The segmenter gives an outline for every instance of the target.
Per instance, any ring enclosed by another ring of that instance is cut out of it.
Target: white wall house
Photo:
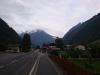
[[[74,49],[85,50],[86,50],[86,47],[83,45],[78,45],[74,47]]]
[[[19,45],[20,44],[9,44],[8,47],[9,52],[11,50],[13,52],[20,52]]]

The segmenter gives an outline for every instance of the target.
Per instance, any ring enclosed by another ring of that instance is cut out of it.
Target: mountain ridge
[[[0,48],[3,46],[7,46],[9,44],[19,44],[20,40],[20,37],[19,36],[13,28],[9,27],[9,26],[4,20],[0,18]]]
[[[52,36],[44,31],[42,30],[38,30],[38,31],[30,33],[29,33],[31,37],[32,43],[33,44],[42,46],[43,43],[50,43],[54,42],[54,40],[53,36]]]
[[[30,35],[31,39],[32,45],[38,45],[42,46],[42,44],[47,43],[53,43],[55,39],[55,37],[42,30],[38,30],[34,31],[26,32],[27,33]],[[23,33],[19,35],[21,36],[22,38],[24,34],[25,33]]]
[[[64,38],[65,44],[85,44],[96,40],[100,39],[100,28],[99,30],[100,26],[100,13],[94,16],[90,19],[85,22],[79,24],[75,26],[68,31],[63,38]]]

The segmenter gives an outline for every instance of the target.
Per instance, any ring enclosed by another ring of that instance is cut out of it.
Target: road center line
[[[39,62],[38,64],[40,56],[38,56],[37,61],[36,59],[35,63],[32,68],[30,72],[29,71],[29,75],[33,75],[32,74],[34,75],[33,72],[36,73],[36,70],[35,72],[37,65],[38,67]]]

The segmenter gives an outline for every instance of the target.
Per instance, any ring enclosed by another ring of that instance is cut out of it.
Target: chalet
[[[72,45],[65,45],[64,48],[64,50],[71,50],[72,49]]]
[[[55,43],[50,43],[48,47],[48,51],[50,52],[55,51],[60,51],[60,48],[57,48]]]
[[[21,45],[17,44],[9,44],[8,46],[7,44],[8,50],[6,51],[13,52],[20,52],[20,48],[18,47]]]
[[[49,52],[56,51],[60,51],[60,48],[57,48],[55,43],[52,43],[48,44],[43,44],[42,48],[42,52]]]
[[[78,50],[76,49],[81,50],[86,50],[86,47],[83,45],[77,45],[73,47],[75,48],[73,49]]]

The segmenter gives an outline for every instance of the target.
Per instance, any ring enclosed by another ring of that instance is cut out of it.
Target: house
[[[72,45],[65,45],[64,48],[64,50],[71,50],[72,49]]]
[[[18,47],[21,45],[17,44],[11,44],[7,45],[8,50],[6,51],[11,52],[20,52],[20,48]]]
[[[48,47],[47,51],[49,52],[56,51],[60,51],[60,48],[57,48],[55,43],[51,43],[47,45],[49,46]]]
[[[75,48],[73,49],[78,50],[76,49],[81,50],[86,50],[86,47],[83,45],[77,45],[73,47]]]

